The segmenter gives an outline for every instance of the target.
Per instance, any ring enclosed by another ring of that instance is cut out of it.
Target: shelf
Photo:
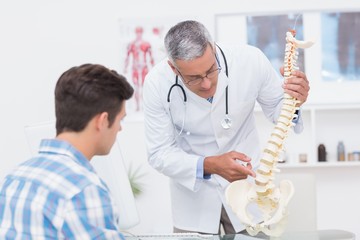
[[[281,163],[277,164],[277,167],[280,169],[300,168],[324,168],[343,167],[360,167],[360,161],[345,161],[343,162],[327,162],[307,163],[295,163],[297,164],[289,163]]]
[[[312,110],[310,109],[319,110],[347,110],[356,109],[360,109],[360,105],[359,103],[355,103],[351,104],[352,103],[346,104],[309,104],[305,103],[302,108],[305,110]]]
[[[305,111],[314,110],[345,110],[360,109],[360,103],[355,103],[341,104],[343,103],[335,104],[320,104],[304,103],[301,108],[301,109]],[[260,105],[256,102],[254,110],[256,112],[260,112],[262,111]]]

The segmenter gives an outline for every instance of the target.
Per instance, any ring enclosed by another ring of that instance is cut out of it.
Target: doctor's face
[[[216,60],[214,51],[209,45],[206,50],[202,57],[189,61],[179,60],[176,61],[177,68],[173,68],[176,73],[181,77],[186,87],[193,92],[199,96],[204,98],[208,98],[214,96],[218,80],[218,75],[220,70]]]

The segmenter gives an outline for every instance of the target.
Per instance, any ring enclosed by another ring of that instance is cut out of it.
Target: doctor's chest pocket
[[[244,101],[232,103],[231,106],[229,103],[229,117],[231,118],[232,122],[232,126],[236,129],[242,128],[245,122],[249,121],[249,118],[253,117],[253,113],[254,109],[255,101],[251,100],[247,101]]]
[[[254,101],[245,101],[239,102],[233,101],[229,103],[228,117],[230,118],[231,124],[230,128],[225,128],[222,123],[226,117],[225,113],[224,108],[218,108],[213,114],[213,126],[215,130],[216,137],[220,150],[224,147],[227,149],[233,147],[235,143],[231,144],[235,140],[237,141],[247,135],[246,133],[250,131],[254,128],[254,114],[253,116]]]

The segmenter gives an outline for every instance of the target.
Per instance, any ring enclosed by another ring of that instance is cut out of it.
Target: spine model
[[[288,94],[284,93],[283,104],[278,119],[260,159],[260,164],[256,172],[255,185],[246,180],[240,180],[231,183],[226,190],[226,201],[237,215],[239,219],[246,227],[247,232],[253,236],[261,231],[270,236],[280,236],[284,232],[286,223],[286,216],[288,215],[287,206],[294,193],[294,188],[292,182],[288,180],[282,180],[277,188],[274,183],[275,173],[281,171],[275,167],[283,150],[283,145],[290,131],[294,125],[293,120],[296,115],[297,105],[299,101]],[[292,77],[292,71],[299,69],[296,64],[298,56],[297,48],[308,48],[314,43],[301,41],[295,39],[295,31],[291,30],[286,33],[286,42],[284,62],[284,79]],[[251,202],[255,202],[261,212],[262,220],[253,223],[253,218],[247,211],[247,207]]]

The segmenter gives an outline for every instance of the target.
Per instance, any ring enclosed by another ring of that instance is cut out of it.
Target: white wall
[[[164,17],[186,18],[196,18],[205,23],[214,33],[214,15],[226,13],[280,11],[304,9],[304,10],[331,9],[335,10],[360,8],[360,2],[355,0],[341,1],[288,1],[274,0],[271,5],[264,1],[257,0],[242,4],[238,1],[225,1],[225,4],[203,0],[194,1],[186,0],[178,4],[166,0],[146,1],[135,0],[127,1],[64,0],[60,1],[35,0],[31,1],[22,0],[0,1],[0,27],[1,31],[0,46],[0,102],[1,116],[0,154],[1,158],[0,177],[17,163],[24,160],[29,154],[23,132],[23,126],[54,119],[54,109],[53,92],[55,83],[61,73],[72,66],[88,62],[101,63],[120,72],[119,63],[123,60],[119,59],[119,34],[118,30],[120,18],[140,19]]]
[[[175,2],[166,0],[142,1],[138,0],[126,1],[107,0],[103,1],[87,0],[35,0],[29,1],[22,0],[0,1],[0,27],[1,31],[0,46],[0,108],[1,112],[0,125],[0,179],[13,167],[30,156],[24,133],[24,126],[54,119],[54,107],[53,92],[55,83],[62,72],[75,65],[90,62],[103,64],[120,72],[119,60],[119,37],[118,26],[120,18],[131,19],[141,19],[162,17],[183,19],[190,18],[196,18],[206,24],[214,34],[214,15],[228,13],[281,11],[318,10],[360,9],[360,1],[355,0],[331,1],[327,0],[315,1],[311,0],[297,1],[273,0],[270,5],[267,0],[239,1],[234,0],[222,1],[210,1],[204,0]],[[123,134],[131,138],[130,142],[137,142],[141,137],[135,134]],[[141,152],[138,159],[130,159],[134,161],[146,162],[144,152]],[[166,209],[169,205],[168,201],[164,201]],[[154,173],[156,177],[163,178]]]

